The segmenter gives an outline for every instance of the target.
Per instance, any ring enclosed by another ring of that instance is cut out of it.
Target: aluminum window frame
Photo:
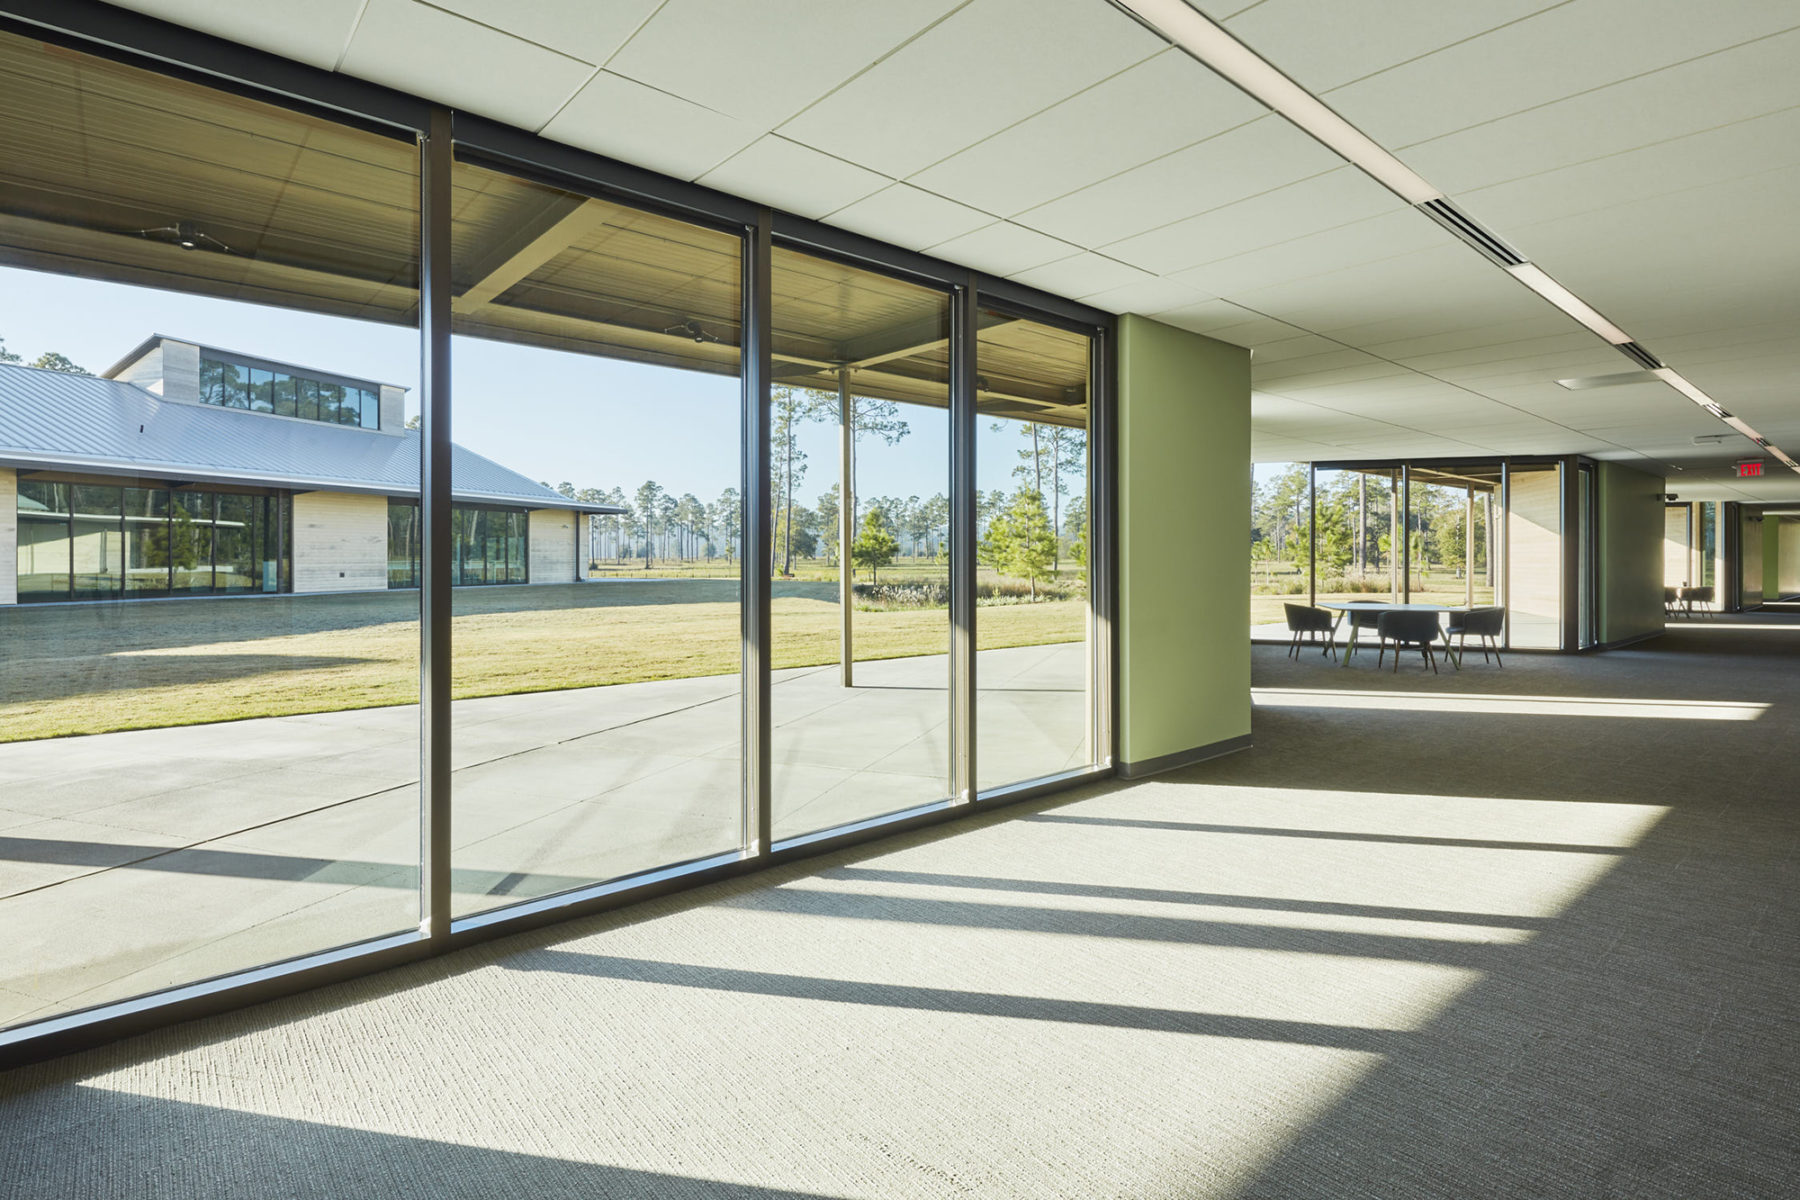
[[[0,30],[419,146],[418,317],[415,330],[421,352],[420,523],[420,924],[417,930],[345,944],[0,1030],[0,1068],[46,1058],[447,953],[481,940],[575,918],[1113,776],[1118,750],[1116,318],[1086,305],[546,139],[497,122],[93,0],[0,0]],[[743,843],[738,852],[678,863],[453,920],[450,913],[451,443],[451,171],[460,160],[739,235],[743,245],[741,415],[744,562],[754,563],[743,588]],[[952,302],[952,554],[974,564],[974,313],[985,306],[1091,337],[1089,415],[1089,641],[1095,667],[1091,694],[1092,766],[974,794],[973,570],[964,569],[950,620],[963,616],[967,667],[956,674],[957,634],[952,635],[952,688],[964,703],[955,737],[966,743],[956,778],[967,785],[955,798],[774,843],[770,839],[769,560],[772,506],[768,468],[772,251],[777,244],[948,291]]]

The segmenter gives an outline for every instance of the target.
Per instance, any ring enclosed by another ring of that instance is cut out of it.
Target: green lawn
[[[23,606],[0,610],[0,741],[410,703],[417,701],[417,592],[382,594],[225,598],[87,606]],[[454,695],[460,698],[728,673],[738,670],[740,626],[736,581],[640,579],[560,586],[457,589],[453,596]],[[840,622],[835,583],[777,582],[772,603],[775,668],[836,663]],[[1077,600],[980,608],[977,645],[991,648],[1081,640],[1086,606]],[[855,613],[859,660],[945,653],[949,626],[944,609]]]

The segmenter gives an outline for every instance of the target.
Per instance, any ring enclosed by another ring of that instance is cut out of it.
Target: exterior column
[[[853,483],[854,474],[855,424],[854,398],[850,394],[850,369],[846,366],[838,369],[840,436],[840,489],[839,518],[840,616],[841,620],[840,647],[842,687],[853,687],[854,656],[853,635],[853,571],[849,549],[855,535],[855,501]]]

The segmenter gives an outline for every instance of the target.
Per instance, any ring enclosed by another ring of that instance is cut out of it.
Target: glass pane
[[[1309,499],[1310,466],[1304,463],[1280,462],[1253,465],[1252,522],[1250,533],[1250,618],[1253,637],[1286,641],[1290,636],[1287,630],[1284,605],[1290,603],[1310,604],[1308,591]]]
[[[409,588],[418,586],[419,534],[419,505],[414,502],[390,500],[388,507],[388,588]]]
[[[379,394],[368,390],[364,390],[360,392],[361,400],[361,427],[369,429],[379,428]]]
[[[945,799],[949,794],[949,567],[941,545],[947,535],[949,476],[947,297],[940,292],[797,252],[777,248],[773,263],[775,379],[771,456],[774,513],[773,656],[773,821],[778,840]],[[849,610],[843,606],[844,583],[851,584]]]
[[[1492,509],[1500,481],[1498,465],[1477,465],[1412,468],[1410,476],[1411,601],[1457,607],[1489,606],[1496,603],[1496,590],[1489,566],[1492,557],[1489,542]]]
[[[237,593],[260,590],[260,571],[256,553],[260,532],[256,527],[256,497],[223,493],[218,499],[215,539],[215,589],[222,593]]]
[[[164,489],[127,488],[124,493],[126,542],[125,583],[127,595],[159,596],[168,594],[170,586],[169,492]]]
[[[74,598],[78,600],[111,599],[122,593],[124,543],[122,517],[122,489],[117,487],[76,485],[72,489],[73,517],[72,534]]]
[[[20,603],[68,600],[72,597],[69,484],[34,480],[20,480],[17,485],[18,537],[17,556],[17,589]]]
[[[321,491],[315,479],[267,479],[273,464],[302,463],[318,432],[288,421],[248,420],[213,406],[278,411],[275,373],[232,363],[219,344],[264,357],[311,345],[321,371],[375,368],[402,383],[416,376],[417,145],[0,32],[0,296],[15,315],[8,348],[110,364],[149,338],[113,381],[69,375],[31,397],[44,415],[27,447],[7,445],[0,487],[78,456],[101,474],[19,488],[23,604],[0,607],[0,791],[30,800],[33,819],[0,837],[0,1026],[12,1026],[418,927],[417,594],[381,592],[386,501],[380,487],[415,493],[405,455],[390,455],[359,491]],[[0,363],[0,394],[29,393],[40,373]],[[356,363],[332,361],[353,345]]]
[[[249,407],[252,411],[265,412],[274,412],[273,393],[273,372],[258,368],[251,368],[249,372]]]
[[[1088,550],[1089,337],[995,312],[982,312],[978,330],[976,463],[978,502],[976,768],[979,791],[1090,765]],[[1297,542],[1303,564],[1305,540]]]
[[[1510,646],[1529,648],[1558,648],[1561,644],[1561,566],[1562,540],[1560,467],[1553,465],[1546,467],[1512,467],[1509,476],[1510,499],[1507,517],[1508,555],[1508,625]]]
[[[320,420],[332,423],[342,423],[343,401],[344,388],[340,384],[320,382],[318,386],[320,395]]]
[[[530,582],[530,587],[459,587],[453,595],[454,729],[466,761],[455,776],[454,912],[469,913],[715,854],[741,847],[741,612],[735,504],[741,472],[739,353],[740,238],[459,163],[454,176],[455,426],[459,443],[497,464],[516,503],[461,514],[457,539],[464,583]],[[592,515],[632,516],[629,562],[591,573]]]
[[[276,373],[273,380],[272,395],[273,410],[276,414],[291,417],[296,416],[296,402],[295,379],[284,373]]]
[[[320,403],[319,384],[313,379],[296,379],[297,410],[296,415],[302,418],[314,420],[320,419]]]

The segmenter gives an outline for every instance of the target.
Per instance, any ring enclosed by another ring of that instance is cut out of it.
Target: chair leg
[[[1438,674],[1438,668],[1433,650],[1429,643],[1425,643],[1421,648],[1426,661],[1434,674]]]
[[[1379,642],[1378,663],[1378,671],[1384,663],[1386,644],[1386,638],[1382,637]]]
[[[1499,641],[1497,637],[1491,637],[1494,647],[1494,659],[1497,666],[1503,667],[1503,662],[1501,659]]]

